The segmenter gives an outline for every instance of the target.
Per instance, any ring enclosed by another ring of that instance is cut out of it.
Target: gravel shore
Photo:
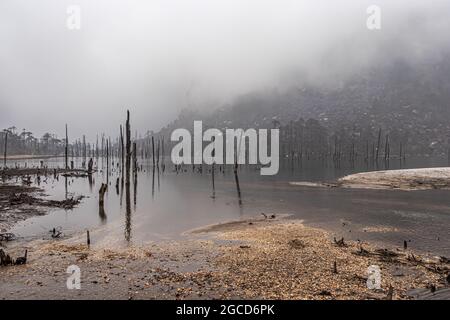
[[[432,292],[431,297],[437,297],[448,288],[449,261],[439,257],[424,257],[409,250],[377,248],[371,245],[336,239],[326,231],[304,226],[299,220],[255,219],[207,227],[189,234],[182,241],[171,241],[119,248],[86,246],[84,234],[64,240],[36,241],[27,244],[29,258],[27,265],[0,267],[0,299],[236,299],[391,299],[413,299],[411,292],[428,293]],[[68,290],[66,286],[68,275],[66,271],[67,267],[75,264],[81,268],[81,290]],[[381,290],[367,289],[368,268],[375,264],[381,269]],[[11,255],[21,255],[25,247],[9,247]]]

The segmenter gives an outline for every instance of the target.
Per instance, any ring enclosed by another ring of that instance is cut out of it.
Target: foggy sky
[[[400,0],[367,1],[361,0],[146,0],[0,0],[0,129],[15,125],[20,129],[27,128],[38,136],[47,131],[57,132],[61,136],[67,121],[72,137],[87,133],[92,140],[96,133],[103,132],[115,136],[128,108],[132,111],[133,128],[142,132],[159,129],[175,118],[180,110],[187,107],[208,110],[230,102],[237,96],[255,90],[292,85],[296,80],[294,75],[301,73],[310,81],[319,85],[345,77],[365,66],[374,66],[384,59],[403,58],[411,63],[438,55],[449,46],[450,14],[450,1]],[[380,6],[382,11],[382,30],[372,32],[366,28],[367,7],[373,4]],[[81,7],[81,30],[70,30],[66,27],[67,7],[73,3]]]

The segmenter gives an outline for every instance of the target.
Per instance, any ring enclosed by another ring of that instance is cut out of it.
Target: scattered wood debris
[[[302,240],[298,239],[295,239],[291,240],[287,243],[292,247],[290,248],[297,249],[301,249],[305,248],[306,245],[305,244]]]
[[[343,237],[339,240],[338,241],[335,237],[334,239],[334,243],[339,247],[345,247],[347,246],[344,240],[344,237]]]
[[[329,233],[322,230],[306,227],[296,220],[276,221],[262,219],[250,227],[248,221],[206,228],[212,233],[208,239],[187,239],[151,246],[151,254],[148,246],[110,249],[87,246],[85,232],[75,238],[58,241],[49,241],[34,250],[33,261],[27,262],[28,268],[0,268],[0,286],[13,288],[17,280],[38,275],[40,281],[29,285],[35,290],[34,297],[54,297],[55,288],[65,284],[66,279],[65,268],[61,268],[61,261],[77,264],[91,276],[85,282],[88,298],[138,298],[187,299],[191,298],[222,299],[370,299],[384,300],[411,299],[416,297],[430,299],[446,297],[449,291],[449,265],[442,262],[440,257],[428,257],[398,248],[398,252],[384,249],[365,243],[346,241],[344,246],[336,245]],[[369,289],[366,284],[369,276],[368,268],[376,264],[382,272],[381,289]],[[293,247],[301,243],[305,245],[302,249],[293,251]],[[70,298],[71,292],[63,292],[64,298]],[[0,292],[0,298],[6,297],[7,292]]]
[[[0,233],[0,241],[6,241],[6,242],[15,240],[16,238],[16,236],[12,233],[6,232],[4,233]]]
[[[73,197],[63,200],[48,200],[40,198],[35,197],[29,194],[24,193],[16,194],[14,193],[10,195],[9,202],[10,206],[16,206],[25,204],[28,205],[34,205],[50,207],[56,207],[66,209],[72,209],[81,202],[84,196]]]
[[[15,260],[1,248],[0,249],[0,266],[22,265],[23,265],[27,263],[27,256],[28,250],[25,250],[25,252],[24,256],[16,258]]]

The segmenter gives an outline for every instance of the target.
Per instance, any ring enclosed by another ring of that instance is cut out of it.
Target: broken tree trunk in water
[[[215,199],[215,161],[213,161],[211,169],[212,181],[212,198]],[[212,156],[214,160],[215,157],[215,148],[212,152]],[[215,141],[215,137],[213,137],[212,140],[213,143]]]
[[[381,146],[380,147],[381,141],[381,127],[379,130],[377,144],[376,152],[375,161],[378,161],[379,154],[379,150]]]
[[[131,138],[130,119],[130,114],[128,110],[127,111],[126,130],[126,185],[128,189],[130,185],[130,169],[131,163],[130,165],[131,159]]]
[[[235,155],[234,173],[235,180],[238,196],[238,201],[239,205],[242,205],[241,191],[240,188],[238,174],[238,170],[237,155]]]
[[[88,163],[88,174],[92,174],[93,170],[93,160],[91,157]]]
[[[126,207],[125,235],[126,241],[130,241],[131,237],[131,210],[130,187],[130,182],[131,148],[131,139],[130,118],[130,114],[128,110],[127,110],[126,133],[126,183],[125,187]]]
[[[138,168],[137,167],[137,147],[136,142],[133,142],[133,152],[132,150],[133,158],[133,173],[136,174]]]
[[[107,184],[109,185],[109,141],[110,140],[106,139],[106,165],[107,169],[106,167]]]
[[[5,135],[5,139],[4,154],[4,168],[8,167],[6,165],[7,149],[7,148],[8,132],[6,131]]]
[[[66,169],[70,168],[68,166],[68,128],[67,123],[65,127],[66,131],[65,152],[65,169]]]
[[[121,124],[120,127],[120,133],[121,151],[121,180],[123,185],[124,179],[124,160],[125,162],[124,156],[125,154],[124,145],[123,128]]]
[[[13,259],[8,255],[10,254],[5,253],[3,249],[0,248],[0,266],[5,266],[12,265],[13,263]]]
[[[101,219],[101,220],[103,223],[106,219],[106,214],[104,208],[104,196],[106,192],[108,187],[107,185],[102,183],[102,184],[99,191],[99,215]],[[89,246],[89,243],[88,244]]]

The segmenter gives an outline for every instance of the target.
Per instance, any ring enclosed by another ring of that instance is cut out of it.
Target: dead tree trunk
[[[4,166],[6,169],[6,165],[7,151],[7,143],[8,137],[8,133],[6,130],[5,136],[5,140],[4,155]]]
[[[130,173],[131,151],[131,139],[130,118],[130,114],[128,110],[127,110],[126,133],[126,184],[125,188],[126,198],[126,210],[125,233],[125,237],[126,241],[130,241],[131,237],[131,210],[130,187]]]
[[[87,151],[86,146],[86,138],[84,134],[83,136],[83,159],[82,157],[83,168],[85,168],[86,164]]]
[[[66,136],[65,153],[65,169],[67,170],[69,166],[68,165],[68,128],[67,123],[65,127],[66,131]]]
[[[129,188],[130,182],[130,171],[131,151],[131,139],[130,120],[130,113],[127,109],[126,131],[126,182],[127,188]]]
[[[386,135],[385,144],[385,161],[389,160],[390,154],[389,156],[390,151],[389,140],[389,135]]]
[[[379,129],[378,138],[376,152],[376,161],[378,161],[379,152],[381,140],[381,128]]]
[[[121,124],[120,127],[120,133],[121,151],[121,182],[123,186],[124,176],[124,167],[125,159],[124,155],[125,155],[124,149],[124,145],[123,128]]]
[[[88,173],[89,175],[92,174],[93,170],[93,158],[90,158],[89,162],[88,163]]]
[[[106,164],[107,168],[106,172],[107,178],[107,186],[109,183],[109,141],[107,138],[106,143],[106,159],[107,163]]]
[[[212,198],[215,199],[215,161],[213,161],[211,170],[212,178]],[[212,153],[212,156],[214,160],[215,158],[215,148]],[[213,136],[212,141],[215,142],[215,137],[214,138]]]
[[[163,171],[164,171],[165,166],[164,161],[164,136],[162,137],[161,152],[161,159]]]
[[[234,175],[236,186],[237,191],[238,195],[238,202],[241,207],[242,203],[241,193],[239,181],[238,174],[238,169],[237,156],[235,153]]]
[[[98,163],[99,151],[99,146],[98,139],[98,135],[97,133],[96,140],[96,152],[95,156]]]
[[[133,156],[133,173],[136,174],[137,170],[137,147],[136,142],[133,142],[133,152],[132,150]]]
[[[121,153],[120,152],[121,159],[121,163],[123,169],[124,166],[124,154],[125,156],[124,148],[124,144],[123,129],[121,124],[120,126],[120,141]]]

